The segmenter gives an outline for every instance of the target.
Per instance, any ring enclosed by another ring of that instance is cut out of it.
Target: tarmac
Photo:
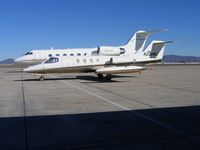
[[[160,65],[158,66],[152,66],[152,70],[147,70],[140,74],[122,74],[113,76],[112,81],[99,81],[95,74],[51,74],[46,76],[45,81],[39,81],[37,76],[21,72],[22,68],[0,67],[0,149],[22,150],[65,149],[80,149],[99,150],[104,149],[108,150],[145,149],[164,149],[168,150],[179,149],[200,149],[200,65]]]

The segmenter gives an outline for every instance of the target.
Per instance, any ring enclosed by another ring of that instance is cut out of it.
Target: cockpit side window
[[[33,52],[29,52],[24,55],[33,55]]]
[[[48,59],[45,63],[54,63],[59,62],[59,59],[54,57],[52,57]]]

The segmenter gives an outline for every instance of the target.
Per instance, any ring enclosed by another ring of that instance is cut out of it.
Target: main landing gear
[[[98,77],[101,81],[104,77],[103,74],[97,74]]]
[[[111,80],[112,76],[111,74],[107,74],[105,77],[106,80]]]
[[[103,74],[97,74],[97,77],[101,80],[105,79],[106,80],[111,80],[112,76],[111,74],[108,74],[104,76]]]

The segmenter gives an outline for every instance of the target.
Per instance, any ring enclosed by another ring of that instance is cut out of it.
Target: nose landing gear
[[[45,79],[43,75],[39,77],[40,82],[41,81],[45,81],[43,80]]]

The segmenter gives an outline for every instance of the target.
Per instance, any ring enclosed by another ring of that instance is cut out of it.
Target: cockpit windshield
[[[33,53],[34,52],[29,52],[24,55],[32,55]]]
[[[52,57],[48,59],[45,63],[54,63],[59,62],[59,59],[54,57]]]

